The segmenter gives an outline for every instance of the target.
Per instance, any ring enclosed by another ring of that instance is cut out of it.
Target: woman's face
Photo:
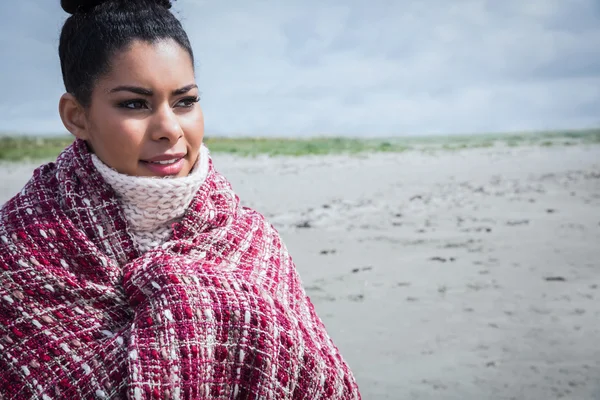
[[[194,72],[190,56],[182,47],[172,40],[164,40],[152,44],[136,40],[126,49],[116,54],[110,62],[111,70],[97,81],[92,93],[91,103],[85,114],[85,129],[82,135],[97,156],[106,164],[121,173],[134,176],[164,176],[179,177],[188,175],[197,160],[204,133],[203,113],[199,104],[199,93],[195,81]]]

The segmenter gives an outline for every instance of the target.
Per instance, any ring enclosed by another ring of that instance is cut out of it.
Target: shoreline
[[[572,146],[600,144],[600,129],[588,129],[522,133],[504,133],[492,134],[408,136],[388,138],[366,137],[362,138],[330,136],[299,138],[255,137],[241,137],[231,138],[227,137],[205,136],[204,141],[214,154],[232,154],[243,157],[271,156],[350,155],[380,153],[402,153],[408,151],[458,151],[467,149],[504,147],[513,148],[533,146],[550,147]],[[0,162],[23,162],[55,159],[61,151],[73,141],[73,137],[69,135],[57,136],[13,136],[0,134]]]

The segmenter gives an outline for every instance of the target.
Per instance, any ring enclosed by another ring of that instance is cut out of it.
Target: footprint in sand
[[[448,261],[453,262],[457,259],[453,257],[446,258],[442,257],[431,257],[430,259],[431,261],[435,261],[444,262],[444,263]]]
[[[365,266],[367,267],[360,268],[356,268],[352,269],[351,273],[357,273],[361,271],[368,271],[373,269],[373,267],[371,266]]]
[[[321,250],[320,253],[322,255],[335,254],[337,252],[336,249],[323,249],[325,250]]]
[[[347,297],[352,301],[356,302],[360,302],[364,301],[364,295],[362,294],[354,294]]]

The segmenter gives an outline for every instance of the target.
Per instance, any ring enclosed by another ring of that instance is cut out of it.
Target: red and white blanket
[[[205,398],[300,399],[360,399],[357,383],[304,292],[297,271],[277,231],[258,213],[242,206],[227,180],[215,171],[211,160],[208,174],[181,222],[173,225],[173,238],[160,247],[142,254],[137,251],[115,194],[94,168],[85,143],[78,140],[61,154],[56,162],[40,166],[22,191],[0,210],[0,399],[201,399]]]

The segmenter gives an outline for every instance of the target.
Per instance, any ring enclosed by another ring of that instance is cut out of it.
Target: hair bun
[[[171,0],[101,0],[61,0],[61,6],[65,12],[70,14],[81,13],[85,13],[89,12],[99,5],[106,2],[112,2],[124,4],[135,4],[141,6],[152,4],[157,4],[167,9],[171,9]]]
[[[89,11],[106,0],[61,0],[61,6],[65,12],[70,14],[74,14],[78,12],[84,13]]]

